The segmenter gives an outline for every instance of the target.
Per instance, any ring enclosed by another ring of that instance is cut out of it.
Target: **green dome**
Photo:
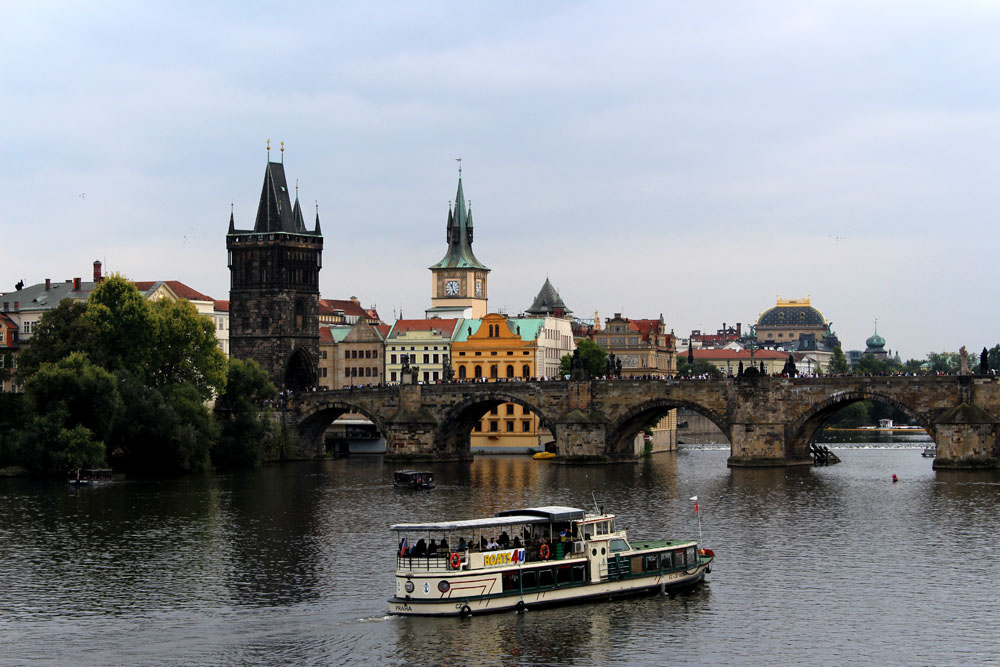
[[[886,344],[885,339],[879,335],[876,331],[873,335],[866,340],[866,345],[869,350],[881,350]]]
[[[778,304],[764,312],[758,319],[757,326],[771,327],[826,326],[827,322],[819,310],[811,306],[808,299],[796,300],[779,300]]]

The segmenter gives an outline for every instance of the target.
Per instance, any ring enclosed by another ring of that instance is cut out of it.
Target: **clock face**
[[[483,285],[481,280],[477,280],[476,283],[475,290],[476,296],[482,296],[483,290]]]
[[[446,294],[453,296],[459,294],[460,282],[455,280],[450,280],[445,282],[445,290]]]

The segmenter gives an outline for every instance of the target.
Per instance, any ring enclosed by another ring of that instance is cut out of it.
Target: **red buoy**
[[[895,473],[892,475],[892,479],[893,483],[899,482],[896,474]]]

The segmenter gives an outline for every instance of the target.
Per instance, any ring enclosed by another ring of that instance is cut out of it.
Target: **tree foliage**
[[[219,396],[215,406],[221,422],[221,432],[218,446],[212,450],[212,461],[218,468],[241,468],[258,466],[262,460],[264,442],[271,434],[271,423],[266,414],[262,415],[260,409],[263,402],[276,396],[277,390],[267,374],[256,361],[232,359],[229,364],[225,392]]]
[[[588,339],[581,339],[577,344],[578,354],[591,377],[601,377],[607,374],[607,367],[608,353],[598,344]],[[564,376],[571,373],[572,354],[567,354],[560,358],[560,374]]]
[[[846,374],[850,373],[850,367],[841,346],[837,345],[834,349],[831,360],[828,365],[827,371],[831,374]]]
[[[85,352],[93,363],[96,359],[98,330],[94,324],[84,318],[87,308],[86,304],[70,299],[63,299],[57,307],[45,313],[38,322],[35,327],[29,344],[22,347],[18,360],[18,375],[22,383],[36,372],[43,363],[55,363],[65,358],[73,352]]]
[[[718,378],[723,376],[723,372],[716,366],[710,362],[704,359],[696,359],[694,363],[690,363],[686,355],[677,355],[677,375],[680,377],[696,377],[704,375],[709,377]]]
[[[226,361],[217,343],[213,321],[199,316],[194,306],[188,301],[170,301],[163,298],[152,305],[152,318],[153,334],[151,338],[152,346],[149,356],[150,384],[156,388],[179,384],[189,384],[196,388],[202,399],[206,400],[225,385]]]

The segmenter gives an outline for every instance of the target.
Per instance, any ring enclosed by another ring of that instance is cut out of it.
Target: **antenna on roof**
[[[455,159],[458,163],[458,169],[459,177],[461,180],[462,172],[462,159],[461,157]]]
[[[281,141],[280,144],[281,160],[282,165],[283,163],[283,154],[285,149],[284,148],[284,141]]]
[[[267,158],[269,162],[270,145],[270,141],[268,137],[266,146],[267,152]]]
[[[592,497],[594,502],[595,508],[596,513],[599,514],[601,513],[601,509],[596,500],[596,495],[592,490]]]

